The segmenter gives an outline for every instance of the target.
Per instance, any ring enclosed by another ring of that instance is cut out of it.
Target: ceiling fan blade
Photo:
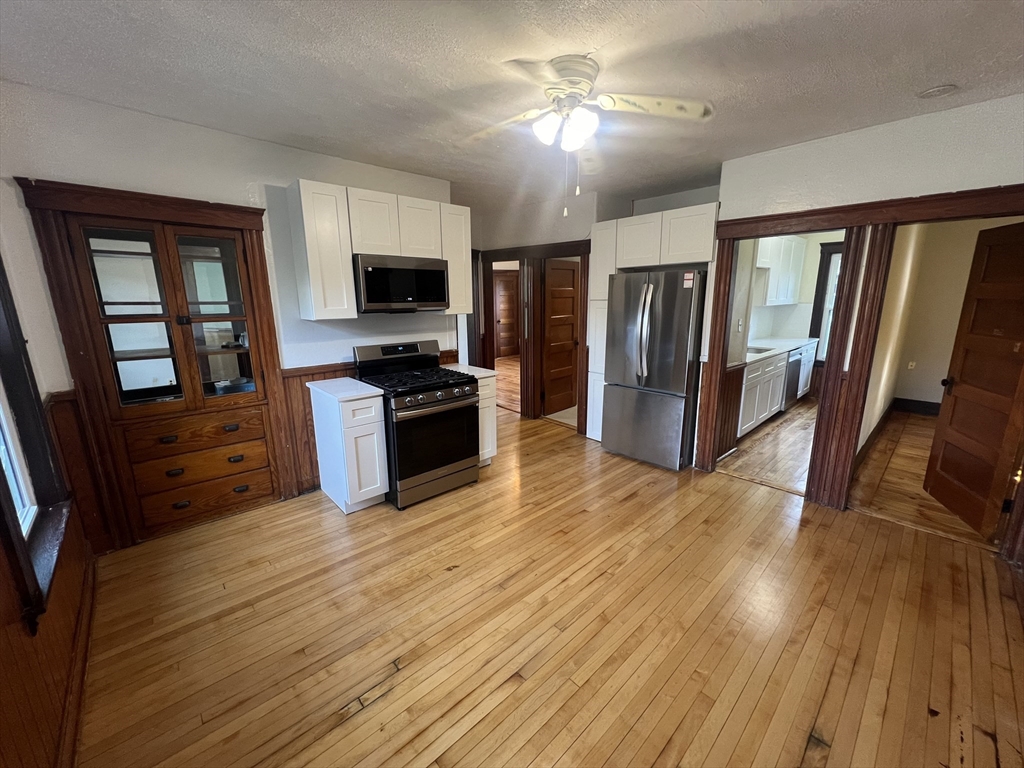
[[[664,117],[701,121],[709,119],[714,112],[711,103],[693,99],[684,99],[665,96],[609,93],[601,93],[586,103],[595,104],[603,110],[654,115]]]
[[[509,127],[516,124],[533,120],[551,111],[554,106],[549,106],[546,108],[540,108],[532,109],[486,128],[460,141],[459,144],[471,144],[476,143],[499,133]]]
[[[526,59],[514,59],[505,62],[505,65],[529,81],[541,85],[559,80],[560,76],[550,62]]]

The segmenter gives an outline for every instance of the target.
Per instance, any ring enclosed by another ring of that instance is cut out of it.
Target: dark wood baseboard
[[[893,400],[882,414],[861,448],[856,453],[853,465],[853,472],[855,473],[866,457],[894,410],[898,410],[894,407],[895,400]]]
[[[72,665],[67,687],[56,762],[57,768],[73,768],[76,763],[77,747],[81,721],[82,705],[92,624],[93,610],[95,595],[95,578],[96,562],[93,558],[85,569],[79,617],[72,648]]]
[[[892,410],[903,412],[929,416],[938,416],[941,408],[941,403],[902,398],[894,398],[891,406]]]

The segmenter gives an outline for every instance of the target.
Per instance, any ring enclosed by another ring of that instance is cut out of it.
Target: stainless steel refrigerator
[[[602,433],[602,445],[606,450],[673,470],[692,464],[701,337],[705,271],[687,268],[645,272],[618,273],[610,277]]]

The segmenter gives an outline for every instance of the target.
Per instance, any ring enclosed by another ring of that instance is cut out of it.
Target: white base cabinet
[[[783,402],[788,356],[788,352],[747,365],[740,409],[740,421],[738,427],[738,436],[743,436],[781,410]]]
[[[492,458],[497,454],[497,426],[496,422],[497,406],[495,397],[480,399],[479,411],[480,466],[490,465]]]
[[[383,411],[384,403],[380,391],[353,379],[337,379],[306,383],[311,395],[321,488],[344,513],[348,514],[383,501],[389,485]]]
[[[588,396],[586,437],[600,442],[602,438],[603,405],[604,385],[604,373],[590,372],[588,380]]]

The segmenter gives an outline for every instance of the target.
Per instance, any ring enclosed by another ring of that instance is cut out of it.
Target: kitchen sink
[[[748,353],[757,354],[772,351],[773,348],[763,347],[748,347],[747,350]]]

